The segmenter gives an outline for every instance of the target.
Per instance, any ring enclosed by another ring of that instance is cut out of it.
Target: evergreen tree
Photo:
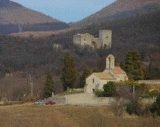
[[[83,73],[80,79],[80,88],[84,87],[84,86],[86,82],[85,82],[87,77],[92,73],[90,69],[88,68],[84,68]]]
[[[75,67],[74,60],[72,57],[69,53],[66,53],[64,60],[64,66],[62,70],[62,74],[61,79],[63,83],[64,89],[65,90],[67,90],[67,87],[73,88],[75,82],[77,78],[77,71]]]
[[[52,78],[52,73],[50,70],[47,74],[45,84],[43,97],[47,98],[52,96],[52,92],[55,92],[54,83],[53,79]]]
[[[131,78],[135,80],[145,79],[144,78],[146,69],[145,71],[145,69],[142,65],[142,62],[141,57],[139,52],[135,51],[131,52],[129,52],[127,53],[125,61],[124,60],[121,64],[121,67],[126,71],[130,79]]]

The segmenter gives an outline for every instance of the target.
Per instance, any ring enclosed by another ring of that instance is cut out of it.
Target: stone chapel
[[[86,84],[84,88],[85,93],[93,93],[94,89],[95,91],[98,90],[103,90],[103,85],[110,81],[116,82],[120,81],[124,81],[128,80],[128,77],[125,71],[120,68],[122,67],[118,66],[115,66],[115,58],[111,53],[106,59],[106,68],[103,72],[99,72],[93,73],[87,78],[86,79]]]

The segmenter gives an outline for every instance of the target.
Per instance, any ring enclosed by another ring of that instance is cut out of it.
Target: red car
[[[44,104],[49,105],[53,105],[57,103],[50,101],[49,101]]]

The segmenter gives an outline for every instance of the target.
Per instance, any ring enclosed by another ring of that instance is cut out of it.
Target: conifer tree
[[[52,72],[50,70],[47,74],[45,84],[43,97],[47,98],[52,96],[52,92],[55,92],[54,83],[52,76]]]
[[[75,67],[74,60],[70,54],[68,53],[66,53],[64,60],[64,66],[62,70],[61,80],[62,80],[64,88],[64,90],[67,90],[67,87],[72,88],[74,87],[74,83],[76,82],[77,76],[77,71]]]
[[[125,61],[124,60],[121,64],[121,67],[126,71],[130,79],[131,78],[135,80],[145,79],[144,78],[145,73],[145,69],[142,65],[142,62],[140,53],[136,51],[132,51],[134,52],[129,52],[127,53]]]
[[[84,67],[83,73],[80,79],[80,87],[79,85],[80,88],[84,87],[84,86],[86,82],[85,82],[87,77],[92,73],[90,69],[86,67],[85,69]]]

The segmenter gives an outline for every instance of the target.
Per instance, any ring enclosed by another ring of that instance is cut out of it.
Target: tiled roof
[[[97,77],[102,80],[115,80],[120,76],[117,74],[125,74],[127,73],[120,68],[122,67],[116,66],[115,65],[114,69],[111,69],[111,72],[107,69],[102,72],[94,73],[93,74]]]
[[[112,75],[107,72],[102,72],[98,73],[94,73],[94,75],[102,80],[115,80],[115,79]]]
[[[122,67],[117,66],[115,66],[114,69],[111,70],[116,74],[124,74],[127,73],[120,68]]]

